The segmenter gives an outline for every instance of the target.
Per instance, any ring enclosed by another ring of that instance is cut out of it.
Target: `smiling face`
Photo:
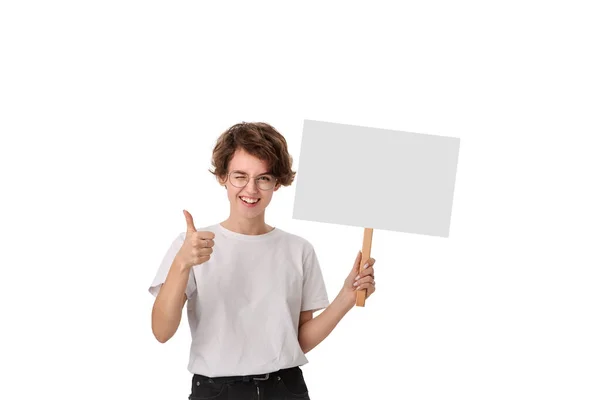
[[[230,161],[228,170],[230,176],[219,179],[221,184],[226,185],[227,189],[228,198],[230,202],[230,219],[237,221],[247,220],[264,222],[264,213],[272,198],[274,191],[278,190],[279,185],[275,185],[272,189],[266,190],[262,190],[259,186],[262,182],[266,182],[269,178],[264,175],[269,173],[269,165],[265,162],[249,154],[242,149],[237,149]],[[244,176],[248,177],[247,184],[243,187],[235,187],[242,186],[244,182]]]

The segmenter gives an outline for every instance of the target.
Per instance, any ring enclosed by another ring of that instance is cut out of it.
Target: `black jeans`
[[[310,400],[307,386],[304,380],[303,374],[299,366],[261,375],[210,378],[202,375],[193,374],[191,393],[188,400],[286,400],[299,399]]]

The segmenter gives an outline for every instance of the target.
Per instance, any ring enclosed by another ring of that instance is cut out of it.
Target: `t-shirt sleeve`
[[[323,277],[322,271],[315,251],[312,245],[308,244],[306,252],[303,258],[303,288],[301,306],[301,311],[306,311],[310,310],[315,311],[321,310],[329,305],[329,301],[325,283]]]
[[[173,261],[176,255],[182,246],[185,239],[185,233],[180,233],[173,241],[169,248],[167,250],[159,266],[155,276],[148,290],[155,297],[157,296],[162,285],[165,281]],[[189,300],[196,291],[196,284],[193,272],[193,268],[190,268],[190,274],[186,288],[186,295]]]

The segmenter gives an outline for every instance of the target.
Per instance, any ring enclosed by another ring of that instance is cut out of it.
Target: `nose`
[[[252,179],[250,179],[247,184],[246,187],[246,188],[248,192],[253,194],[258,192],[258,189],[256,180]]]

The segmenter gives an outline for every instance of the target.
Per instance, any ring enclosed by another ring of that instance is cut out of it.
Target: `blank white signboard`
[[[445,237],[449,236],[450,225],[460,140],[456,138],[309,120],[305,120],[303,130],[297,176],[293,213],[294,219]]]

